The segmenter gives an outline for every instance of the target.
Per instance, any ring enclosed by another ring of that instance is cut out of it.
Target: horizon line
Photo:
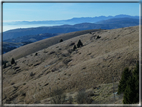
[[[117,15],[111,15],[105,16],[103,15],[91,17],[83,17],[85,16],[81,17],[74,17],[66,19],[52,20],[8,20],[4,21],[3,19],[3,23],[16,22],[25,22],[23,21],[27,22],[40,21],[55,21],[68,20],[76,18],[93,18],[97,17],[95,18],[100,17],[113,17],[121,15],[123,15],[135,17],[139,17],[141,15],[133,15],[123,14],[119,14]]]

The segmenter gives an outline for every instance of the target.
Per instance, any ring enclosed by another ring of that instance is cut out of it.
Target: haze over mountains
[[[135,26],[139,24],[139,17],[137,16],[122,15],[118,15],[116,16],[112,16],[104,17],[106,16],[95,17],[91,17],[73,18],[68,20],[50,21],[23,21],[7,23],[8,24],[15,24],[19,25],[26,24],[54,24],[59,24],[60,26],[41,27],[29,28],[23,28],[11,30],[5,31],[3,34],[3,40],[14,38],[16,38],[20,36],[34,35],[42,33],[69,33],[69,32],[85,30],[92,29],[100,29],[98,28],[105,29],[111,29],[124,27]]]
[[[54,24],[52,25],[57,24],[69,24],[73,25],[71,24],[85,23],[85,22],[90,23],[95,23],[99,21],[106,20],[114,18],[130,18],[139,19],[139,16],[134,16],[126,15],[120,14],[122,15],[110,16],[105,16],[91,17],[85,17],[75,18],[64,20],[52,20],[38,21],[18,21],[7,23],[5,24],[11,24],[9,25],[14,24],[18,24],[16,25],[21,24],[19,25],[23,24],[25,25],[28,24]]]

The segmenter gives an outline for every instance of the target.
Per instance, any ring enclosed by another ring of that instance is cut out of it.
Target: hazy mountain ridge
[[[60,27],[52,26],[54,27],[42,27],[28,28],[24,28],[11,30],[4,32],[3,33],[3,40],[15,38],[22,36],[32,35],[36,35],[46,33],[52,33],[50,34],[55,33],[53,34],[58,33],[66,33],[74,31],[78,31],[78,29],[72,28],[67,28],[67,29]]]
[[[121,18],[121,21],[120,18],[113,18],[111,19],[105,20],[97,22],[96,24],[123,24],[121,23],[126,24],[128,24],[134,26],[132,25],[136,26],[134,25],[139,24],[139,19],[127,18]]]
[[[110,29],[119,28],[126,27],[135,26],[139,24],[139,20],[137,19],[130,18],[128,19],[130,20],[126,20],[129,18],[119,18],[119,20],[117,17],[117,20],[113,19],[111,19],[108,21],[101,22],[101,24],[91,23],[81,23],[73,25],[64,25],[58,26],[46,27],[42,27],[28,28],[24,28],[11,30],[3,32],[3,40],[14,38],[16,38],[20,36],[33,35],[35,35],[43,33],[67,33],[77,31],[92,29]],[[125,22],[126,21],[128,22]],[[109,24],[110,23],[112,24]]]
[[[128,18],[133,18],[137,19],[140,17],[136,16],[125,15],[121,14],[123,15],[110,16],[106,16],[92,17],[85,17],[75,18],[64,20],[54,20],[40,21],[17,21],[9,23],[6,24],[26,24],[24,25],[29,24],[71,24],[86,23],[84,22],[91,23],[95,23],[99,21],[106,20],[113,18],[125,18],[123,17]]]

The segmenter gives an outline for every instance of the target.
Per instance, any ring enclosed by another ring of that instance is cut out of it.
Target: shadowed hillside
[[[29,104],[38,103],[46,104],[51,103],[52,96],[51,95],[56,88],[63,90],[63,93],[66,94],[66,101],[68,101],[69,96],[73,96],[73,103],[75,104],[77,103],[76,96],[78,91],[81,90],[86,89],[86,91],[90,91],[94,94],[90,94],[92,100],[91,103],[94,104],[108,104],[112,103],[121,104],[122,102],[122,96],[116,96],[115,102],[113,99],[113,91],[117,92],[118,83],[121,77],[121,73],[126,66],[132,69],[138,59],[139,53],[139,26],[123,28],[108,30],[94,30],[75,32],[70,33],[61,35],[36,42],[16,49],[3,55],[3,60],[7,60],[9,61],[3,69],[3,100],[4,104],[9,103],[23,104],[25,103]],[[79,48],[73,49],[74,45],[78,46],[77,45],[80,39],[83,45],[83,46]],[[14,60],[15,58],[16,64],[11,65],[10,62],[13,56]],[[59,42],[61,38],[64,42]],[[114,81],[114,87],[113,83]]]

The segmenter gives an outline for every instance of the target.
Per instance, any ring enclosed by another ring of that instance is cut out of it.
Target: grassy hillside
[[[83,34],[89,33],[95,31],[99,31],[95,29],[93,30],[87,30],[75,32],[67,33],[68,34],[63,34],[53,37],[46,39],[33,43],[29,44],[30,45],[23,46],[17,49],[13,50],[12,51],[7,53],[3,55],[3,60],[10,60],[11,57],[12,59],[12,57],[16,59],[20,58],[35,52],[48,47],[53,45],[59,43],[61,39],[66,40],[67,40],[74,37],[79,36]]]
[[[126,66],[132,69],[138,59],[139,49],[139,26],[123,28],[118,29],[106,30],[94,30],[80,32],[75,32],[54,37],[21,47],[3,55],[3,59],[6,60],[11,59],[12,57],[16,59],[16,65],[7,64],[7,67],[3,69],[3,103],[18,103],[22,104],[25,103],[51,103],[51,97],[50,95],[57,87],[62,90],[68,96],[70,95],[74,98],[73,103],[76,104],[75,96],[78,91],[83,89],[90,90],[94,93],[91,97],[93,99],[92,103],[103,103],[107,104],[112,103],[122,104],[122,97],[117,95],[115,101],[113,101],[113,91],[112,83],[114,80],[115,89],[114,91],[117,92],[118,83],[121,77],[121,73]],[[75,43],[76,45],[80,39],[84,46],[73,51],[72,50]],[[59,43],[61,37],[64,41]]]

